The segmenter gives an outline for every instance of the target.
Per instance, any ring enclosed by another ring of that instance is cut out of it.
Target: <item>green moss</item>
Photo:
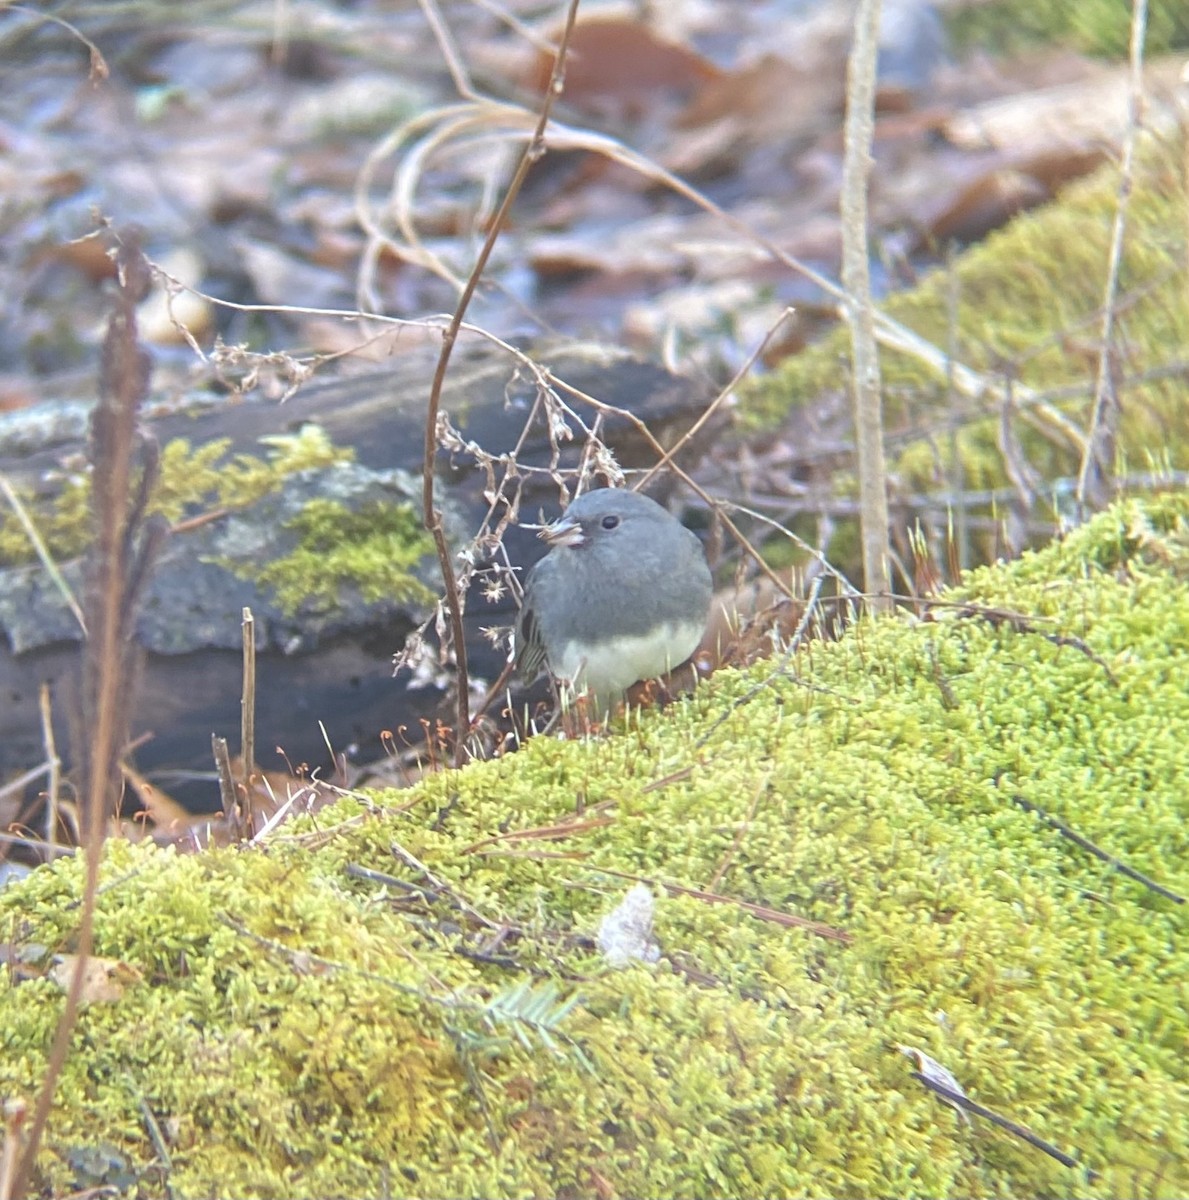
[[[19,499],[51,554],[56,560],[65,560],[79,556],[91,541],[90,487],[88,480],[75,476],[65,480],[52,503],[46,506],[37,503],[29,489],[15,489]],[[0,567],[36,561],[35,552],[23,525],[6,502],[0,509]]]
[[[365,602],[374,603],[386,599],[429,601],[434,593],[410,572],[434,546],[410,503],[371,503],[353,511],[337,501],[320,498],[309,501],[298,515],[283,526],[299,536],[295,550],[257,567],[237,561],[224,564],[241,576],[274,590],[279,605],[291,615],[300,607],[333,608],[340,604],[342,587],[356,586]]]
[[[1125,59],[1128,53],[1132,6],[1119,0],[1047,0],[1039,5],[1031,0],[995,0],[990,3],[959,5],[948,15],[947,25],[958,47],[984,46],[998,53],[1017,51],[1032,44],[1060,44],[1093,55]],[[1145,48],[1149,57],[1189,46],[1189,12],[1180,0],[1154,0],[1149,4]]]
[[[612,736],[581,742],[535,737],[515,756],[431,777],[377,809],[356,798],[287,826],[262,850],[183,856],[146,846],[108,845],[96,930],[98,953],[136,965],[143,978],[119,1004],[84,1009],[40,1162],[46,1189],[66,1190],[70,1174],[55,1150],[111,1142],[139,1169],[145,1195],[162,1194],[136,1096],[172,1134],[173,1186],[178,1195],[616,1195],[1174,1197],[1189,1190],[1185,909],[1105,866],[1013,801],[1021,796],[1168,887],[1189,891],[1189,836],[1183,783],[1189,776],[1189,496],[1121,504],[1046,550],[971,575],[950,599],[988,607],[860,624],[837,642],[807,645],[791,663],[718,674],[690,700],[630,719]],[[81,867],[68,860],[0,893],[0,928],[33,968],[74,940]],[[0,1094],[33,1094],[62,1001],[50,983],[0,976]],[[611,971],[588,939],[628,886],[623,873],[719,893],[727,902],[654,887],[660,963]],[[977,1120],[968,1127],[913,1080],[897,1043],[920,1047],[952,1071],[970,1095],[1083,1158],[1096,1180]],[[580,1001],[552,1041],[483,1018],[510,984],[547,978]],[[825,923],[849,936],[839,942],[775,919],[781,913]],[[346,873],[353,863],[403,880],[389,889]]]
[[[1118,189],[1117,173],[1109,169],[1066,191],[1060,201],[1020,218],[961,256],[950,275],[939,269],[912,291],[889,297],[885,310],[934,344],[945,345],[951,315],[950,288],[957,287],[958,360],[994,377],[1010,367],[1015,379],[1030,387],[1050,390],[1092,379],[1097,359],[1093,353]],[[1189,306],[1180,269],[1186,251],[1184,217],[1186,197],[1175,153],[1148,156],[1137,173],[1120,280],[1119,342],[1126,354],[1120,365],[1130,374],[1164,363],[1189,335]],[[778,423],[792,405],[807,403],[816,395],[846,386],[847,334],[840,328],[822,343],[789,360],[770,376],[759,378],[747,389],[743,418],[754,429]],[[889,437],[895,439],[914,422],[936,421],[945,416],[944,382],[912,356],[886,349],[881,354]],[[1180,381],[1155,380],[1130,388],[1124,396],[1124,437],[1138,448],[1167,445],[1169,430],[1178,431],[1177,464],[1189,463],[1189,437],[1185,431]],[[967,426],[963,436],[993,445],[997,410],[981,425]],[[1062,407],[1075,420],[1087,416],[1091,397],[1083,394]],[[987,478],[1003,479],[1001,466]]]
[[[200,511],[229,511],[246,507],[277,489],[285,478],[299,471],[318,469],[353,460],[352,449],[335,446],[321,428],[310,424],[297,433],[260,439],[267,451],[263,457],[240,453],[228,458],[230,439],[217,439],[194,448],[187,439],[174,439],[165,445],[161,454],[161,473],[149,508],[175,523]],[[27,491],[22,498],[53,558],[66,561],[81,554],[91,541],[90,485],[88,476],[69,477],[52,499],[35,501]],[[0,566],[34,561],[34,554],[24,530],[7,506],[0,513]]]
[[[1057,202],[1020,218],[959,258],[950,274],[938,270],[911,291],[887,299],[886,312],[939,347],[949,344],[951,323],[956,320],[956,358],[997,383],[1008,378],[1053,398],[1048,407],[1077,432],[1090,428],[1103,295],[1119,181],[1112,167],[1067,190]],[[1189,293],[1184,286],[1186,197],[1180,145],[1146,150],[1136,171],[1120,278],[1115,337],[1123,376],[1117,465],[1162,472],[1189,470],[1189,413],[1180,372],[1162,370],[1180,359],[1180,347],[1189,344]],[[885,348],[881,355],[889,470],[901,495],[937,495],[954,474],[953,451],[959,456],[964,489],[975,492],[1009,487],[1000,435],[1002,418],[998,401],[947,397],[945,382],[914,357]],[[739,418],[747,434],[779,426],[793,406],[840,402],[849,386],[847,335],[841,329],[746,388]],[[1023,458],[1057,511],[1080,466],[1081,447],[1043,410],[1023,403],[1010,420]],[[975,550],[983,561],[995,555],[995,535],[987,532]],[[840,474],[831,481],[836,495],[853,493],[853,480]],[[970,503],[970,515],[995,519],[993,503]],[[826,552],[846,571],[848,565],[831,546]],[[958,425],[953,445],[946,430]]]

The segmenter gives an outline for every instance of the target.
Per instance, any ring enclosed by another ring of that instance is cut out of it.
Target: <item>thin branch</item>
[[[671,463],[676,457],[705,427],[711,418],[732,395],[767,349],[774,336],[794,311],[786,307],[769,326],[762,339],[744,360],[731,378],[722,388],[691,427],[670,447],[664,451],[657,463],[652,466],[637,484],[638,489],[645,487],[651,479]]]
[[[241,836],[241,814],[227,740],[212,733],[212,754],[216,769],[223,813],[228,831],[233,840],[239,841]]]
[[[1063,1152],[1022,1125],[1007,1118],[955,1091],[920,1071],[913,1071],[911,1076],[951,1105],[962,1111],[977,1115],[1020,1138],[1068,1168],[1076,1168],[1082,1165],[1078,1160]]]
[[[46,22],[55,24],[77,39],[87,48],[90,58],[89,78],[92,84],[96,85],[107,80],[110,74],[108,65],[97,45],[83,34],[78,28],[64,19],[51,13],[40,12],[23,4],[8,3],[3,6],[6,11],[23,13],[40,22]]]
[[[436,0],[418,0],[423,15],[432,32],[458,93],[466,99],[475,100],[477,96],[458,47],[442,14]]]
[[[730,905],[757,919],[792,928],[799,928],[825,938],[847,944],[853,941],[853,936],[848,932],[826,924],[756,903],[669,882],[655,877],[645,876],[598,866],[597,870],[600,874],[647,884],[654,889],[660,888],[673,895],[682,895],[709,903]]]
[[[422,243],[409,216],[417,182],[430,151],[450,142],[478,144],[510,138],[529,138],[532,115],[519,106],[487,100],[436,110],[408,121],[372,150],[358,176],[355,192],[356,214],[369,240],[364,263],[377,261],[381,251],[386,249],[459,287],[458,279],[445,263]],[[583,150],[606,157],[686,199],[780,263],[816,285],[844,306],[852,300],[846,288],[785,250],[718,205],[693,186],[611,136],[554,122],[549,129],[549,142],[553,149]],[[959,394],[971,398],[1001,395],[997,379],[954,361],[949,354],[903,324],[875,308],[872,315],[878,343],[914,358],[943,379],[949,378]],[[397,242],[383,230],[369,202],[379,164],[416,138],[422,139],[402,154],[389,203],[404,242]],[[1069,420],[1051,406],[1040,401],[1030,389],[1017,388],[1017,398],[1024,404],[1035,404],[1040,415],[1064,428]],[[1078,446],[1083,435],[1075,430]]]
[[[252,803],[252,776],[255,769],[256,654],[255,623],[251,608],[245,606],[242,610],[242,637],[243,671],[241,707],[241,750],[243,778],[242,782],[244,802],[243,821],[244,832],[250,836],[253,824]]]
[[[890,589],[886,465],[883,442],[881,384],[870,283],[867,195],[872,159],[876,70],[881,0],[860,0],[848,68],[842,196],[842,280],[849,297],[842,307],[851,338],[854,406],[861,515],[861,536],[866,592],[879,594]],[[890,605],[877,598],[872,603],[873,611],[887,611]],[[947,373],[953,378],[952,364]]]
[[[155,539],[146,528],[138,553],[130,543],[141,515],[141,498],[152,471],[145,462],[139,489],[134,478],[137,417],[147,393],[149,363],[137,337],[137,306],[148,292],[152,274],[137,245],[125,242],[119,246],[117,261],[119,286],[103,349],[99,401],[92,414],[93,512],[96,527],[87,587],[89,634],[84,653],[83,710],[89,721],[83,823],[85,873],[75,961],[11,1194],[18,1197],[26,1195],[58,1081],[66,1061],[81,1000],[84,975],[93,946],[95,902],[107,818],[114,810],[119,777],[117,762],[127,737],[121,732],[130,699],[127,647],[135,598],[134,576],[142,576]]]
[[[1147,0],[1133,0],[1130,41],[1130,81],[1127,130],[1124,138],[1118,195],[1112,232],[1103,307],[1100,351],[1093,410],[1080,467],[1076,496],[1078,516],[1084,520],[1088,494],[1098,505],[1104,501],[1107,484],[1112,469],[1120,406],[1116,378],[1115,328],[1116,306],[1128,207],[1133,187],[1133,161],[1141,123],[1143,103],[1143,55],[1147,21]]]
[[[1102,849],[1059,819],[1049,814],[1044,810],[1017,794],[1012,796],[1013,802],[1023,809],[1036,815],[1071,841],[1121,874],[1137,882],[1154,892],[1178,904],[1186,904],[1186,898],[1153,880]]]
[[[57,752],[52,717],[52,698],[50,684],[44,681],[39,688],[39,709],[48,773],[46,792],[45,836],[47,842],[52,845],[56,841],[60,794],[61,772],[61,761]]]
[[[438,440],[439,412],[443,387],[452,352],[469,305],[512,206],[530,169],[546,152],[545,134],[552,108],[564,89],[564,71],[570,37],[576,18],[579,0],[570,0],[550,82],[542,103],[535,130],[525,147],[443,337],[443,343],[431,387],[427,409],[423,471],[423,520],[434,541],[442,574],[450,616],[456,665],[457,723],[455,742],[455,766],[461,766],[465,759],[467,738],[470,729],[467,660],[461,598],[441,516],[434,504],[434,469]]]

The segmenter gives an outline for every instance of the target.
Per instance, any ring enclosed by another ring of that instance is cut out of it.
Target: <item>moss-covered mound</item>
[[[540,737],[504,760],[438,776],[374,809],[354,800],[280,830],[263,849],[188,856],[114,843],[106,853],[96,951],[112,961],[113,1003],[97,998],[82,1011],[41,1163],[47,1190],[138,1177],[141,1194],[186,1196],[1181,1196],[1189,1192],[1185,907],[1094,857],[1016,801],[1034,804],[1169,890],[1189,892],[1189,498],[1122,504],[1044,552],[969,576],[957,607],[885,620],[746,674],[721,673],[694,697],[605,739],[576,744]],[[69,953],[78,923],[79,864],[42,869],[0,896],[0,919],[24,964],[0,983],[0,1094],[33,1096],[62,1002],[58,985],[36,973],[52,953]],[[658,960],[612,969],[590,939],[638,875],[653,881]],[[1083,1164],[1071,1168],[978,1118],[969,1125],[913,1078],[899,1043],[922,1049],[954,1074],[971,1098],[1018,1122]],[[169,1167],[148,1136],[146,1112],[154,1115]]]
[[[1067,45],[1089,54],[1123,57],[1127,55],[1132,15],[1132,6],[1112,0],[1048,0],[1042,5],[1029,0],[989,0],[983,3],[952,6],[946,10],[948,28],[959,44],[989,46],[997,53],[1037,43]],[[1180,0],[1155,0],[1147,6],[1145,49],[1149,56],[1189,46],[1189,11]]]
[[[1019,218],[910,290],[890,297],[881,305],[888,315],[981,374],[989,391],[984,397],[959,397],[934,367],[903,351],[881,350],[885,424],[894,506],[912,514],[940,512],[943,529],[949,493],[964,492],[966,508],[982,529],[971,562],[995,557],[1003,511],[1031,491],[1025,505],[1045,522],[1069,513],[1092,418],[1102,339],[1102,310],[1120,187],[1119,169],[1111,165],[1064,191],[1058,200]],[[1187,250],[1185,149],[1182,137],[1146,141],[1132,176],[1112,335],[1114,382],[1119,405],[1117,456],[1111,468],[1123,476],[1171,478],[1170,471],[1189,471],[1189,406],[1185,402],[1184,346],[1189,345],[1189,299],[1184,266]],[[849,334],[842,328],[744,388],[737,417],[748,435],[776,427],[802,408],[827,422],[849,412]],[[828,461],[814,485],[845,497],[858,490],[849,469]],[[844,521],[827,553],[846,570],[853,525]],[[1011,382],[1017,403],[1007,413],[998,395]]]

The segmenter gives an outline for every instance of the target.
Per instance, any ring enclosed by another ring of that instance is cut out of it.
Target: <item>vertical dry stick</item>
[[[225,822],[231,840],[236,843],[242,840],[241,808],[238,799],[227,739],[212,733],[212,754],[215,764]]]
[[[851,335],[854,397],[865,587],[871,611],[890,609],[889,553],[886,472],[883,442],[880,375],[868,257],[867,198],[874,125],[874,105],[880,0],[859,0],[853,43],[848,63],[845,153],[841,203],[843,250],[842,280],[848,298],[842,303]]]
[[[1184,133],[1189,133],[1189,62],[1186,62],[1182,69],[1177,92],[1177,101],[1182,132],[1182,147],[1181,182],[1183,191],[1189,196],[1189,137],[1185,137]],[[1182,275],[1186,299],[1189,299],[1189,204],[1185,204],[1183,213],[1185,224],[1185,258]]]
[[[1120,409],[1120,403],[1116,388],[1117,365],[1114,343],[1115,309],[1126,225],[1127,208],[1133,185],[1133,160],[1142,118],[1143,101],[1143,54],[1147,20],[1147,0],[1133,0],[1130,39],[1130,81],[1127,128],[1124,139],[1118,194],[1110,248],[1104,298],[1100,353],[1091,421],[1080,467],[1076,493],[1078,520],[1085,520],[1088,499],[1093,508],[1103,506],[1108,498],[1109,477],[1112,471]]]
[[[49,768],[46,801],[45,841],[52,847],[56,842],[60,793],[61,762],[57,753],[52,718],[52,698],[49,682],[43,682],[39,690],[39,707],[45,751]]]
[[[137,553],[133,543],[136,522],[142,517],[149,470],[146,463],[138,484],[135,475],[137,415],[147,393],[149,359],[137,341],[136,308],[148,291],[152,275],[138,246],[123,244],[117,257],[118,291],[102,354],[100,397],[92,416],[91,442],[94,539],[89,557],[86,596],[88,642],[84,652],[83,705],[90,740],[85,752],[83,835],[85,850],[85,879],[77,939],[77,957],[55,1033],[13,1189],[16,1198],[26,1194],[56,1087],[68,1053],[93,939],[95,902],[105,823],[115,810],[120,779],[119,756],[127,738],[129,637],[131,621],[131,580],[144,577],[158,535],[148,532]]]
[[[946,261],[947,282],[946,297],[947,318],[946,377],[950,464],[949,476],[951,514],[954,525],[949,541],[950,558],[956,560],[956,567],[950,569],[951,582],[957,582],[958,573],[969,565],[970,557],[968,513],[965,492],[965,474],[959,435],[961,419],[958,392],[954,384],[953,369],[960,351],[959,324],[960,288],[958,274],[954,265],[952,249],[948,249]]]
[[[569,42],[580,0],[570,0],[550,80],[532,137],[527,143],[447,328],[443,333],[443,344],[433,379],[427,409],[423,469],[423,523],[433,537],[443,578],[450,617],[457,669],[457,720],[454,760],[457,767],[465,760],[467,733],[470,727],[466,647],[462,615],[462,602],[440,513],[434,506],[434,465],[438,441],[438,421],[442,390],[452,351],[468,307],[512,205],[530,169],[546,152],[545,133],[552,109],[564,88],[564,71]]]
[[[252,802],[252,774],[255,768],[254,757],[256,674],[256,651],[254,618],[251,609],[245,606],[242,610],[243,670],[241,709],[241,754],[243,762],[243,799],[241,821],[246,835],[251,836],[253,825]]]

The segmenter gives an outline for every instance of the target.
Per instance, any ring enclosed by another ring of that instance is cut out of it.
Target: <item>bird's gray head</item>
[[[662,506],[643,494],[624,489],[601,488],[586,493],[572,502],[561,518],[542,529],[538,535],[552,547],[566,547],[572,549],[628,542],[657,524],[670,524],[673,518]]]

